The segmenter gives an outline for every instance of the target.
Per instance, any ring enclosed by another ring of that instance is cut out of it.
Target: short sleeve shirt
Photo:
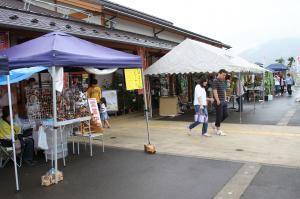
[[[201,98],[203,107],[204,106],[208,105],[207,104],[206,97],[206,92],[204,88],[202,88],[198,83],[195,88],[194,97],[194,105],[200,105],[198,99],[200,96]]]
[[[199,96],[200,98],[201,92],[201,88],[199,84],[197,84],[194,91],[194,105],[199,105],[198,98]]]
[[[214,90],[217,90],[218,96],[220,101],[223,102],[225,101],[225,89],[224,82],[218,79],[214,79],[212,86],[213,91]]]

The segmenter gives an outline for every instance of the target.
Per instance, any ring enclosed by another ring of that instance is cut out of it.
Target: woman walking
[[[213,99],[211,98],[207,98],[207,96],[205,88],[207,85],[208,81],[206,77],[202,77],[200,80],[199,79],[195,88],[194,95],[194,103],[195,113],[196,115],[203,114],[205,114],[207,118],[208,116],[207,105],[207,101],[213,101]],[[205,120],[202,127],[202,134],[203,136],[210,137],[211,135],[207,133],[208,125],[208,120]],[[188,128],[190,131],[195,127],[201,123],[199,122],[197,118],[196,121],[189,125]]]

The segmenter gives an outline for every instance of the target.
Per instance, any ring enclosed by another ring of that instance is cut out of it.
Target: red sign
[[[94,98],[89,98],[88,100],[90,111],[91,112],[93,116],[93,120],[101,126],[102,126],[100,115],[96,99]]]

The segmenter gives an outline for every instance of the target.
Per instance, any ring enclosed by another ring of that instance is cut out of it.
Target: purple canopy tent
[[[61,32],[53,32],[37,38],[12,47],[6,50],[0,51],[0,55],[5,55],[9,57],[9,65],[11,69],[35,66],[46,66],[50,67],[55,66],[81,66],[85,67],[85,66],[101,68],[111,68],[115,67],[124,68],[141,68],[142,64],[141,57],[123,52],[112,49],[89,42]]]
[[[12,47],[4,50],[0,52],[0,56],[7,56],[9,60],[9,65],[10,69],[14,69],[19,68],[35,66],[43,66],[52,67],[52,71],[53,75],[52,79],[53,83],[53,126],[57,127],[56,97],[56,91],[55,84],[56,80],[55,75],[55,67],[88,67],[103,68],[103,69],[119,67],[120,68],[142,68],[142,61],[141,57],[101,46],[75,37],[61,32],[53,32],[37,38]],[[55,171],[56,173],[58,168],[57,163],[57,141],[54,142],[55,166]],[[57,140],[57,128],[54,128],[54,140]],[[144,92],[145,107],[147,110],[147,106],[145,96],[145,87]],[[148,115],[146,110],[146,121],[148,126]],[[17,186],[17,190],[19,190],[18,182],[16,179]],[[147,132],[149,134],[148,127]]]

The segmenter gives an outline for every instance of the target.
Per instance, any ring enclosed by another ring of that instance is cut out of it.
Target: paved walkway
[[[156,146],[158,153],[176,154],[226,160],[270,164],[294,167],[300,167],[300,158],[299,154],[300,148],[300,127],[290,126],[258,125],[234,124],[225,124],[221,127],[229,136],[222,137],[214,135],[210,139],[200,135],[201,127],[197,127],[192,131],[192,135],[188,137],[187,130],[188,122],[177,122],[150,120],[149,124],[150,130],[150,136],[151,142]],[[143,150],[143,144],[147,142],[145,123],[143,117],[136,117],[124,119],[112,120],[112,128],[105,131],[106,144],[110,146],[139,150]],[[209,127],[209,132],[213,134],[212,129]]]
[[[41,188],[39,184],[39,178],[47,169],[50,165],[42,163],[35,167],[36,171],[25,166],[21,168],[21,182],[24,187],[24,191],[12,196],[13,179],[12,168],[0,169],[0,188],[6,187],[1,192],[8,198],[39,198],[42,193],[44,198],[100,198],[170,198],[174,199],[181,198],[203,198],[258,199],[262,198],[279,199],[283,198],[300,199],[300,158],[299,154],[300,148],[300,127],[291,124],[299,125],[299,104],[293,102],[293,99],[282,98],[274,101],[278,109],[272,113],[273,105],[268,112],[261,110],[259,118],[271,117],[279,112],[284,116],[280,118],[274,117],[276,121],[269,122],[275,125],[225,123],[221,126],[228,136],[222,137],[215,135],[209,138],[200,136],[201,126],[194,129],[190,137],[187,133],[188,121],[166,121],[153,119],[149,121],[151,143],[157,147],[157,155],[150,155],[143,153],[143,144],[147,143],[145,119],[139,114],[111,118],[112,129],[105,129],[105,142],[107,149],[105,153],[101,152],[100,148],[94,150],[94,156],[91,160],[88,155],[88,150],[79,156],[69,155],[66,168],[60,168],[64,171],[65,179],[61,184],[47,188]],[[289,106],[282,107],[286,102],[290,102]],[[208,132],[213,133],[210,127]]]

